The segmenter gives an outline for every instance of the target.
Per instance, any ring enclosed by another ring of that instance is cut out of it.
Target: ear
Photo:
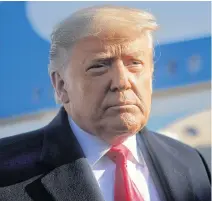
[[[69,102],[69,99],[68,94],[65,88],[65,84],[64,80],[61,76],[59,72],[55,72],[51,73],[51,78],[52,84],[54,88],[58,98],[60,102],[64,104]]]

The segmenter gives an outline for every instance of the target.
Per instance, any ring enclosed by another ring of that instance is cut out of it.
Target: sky
[[[95,5],[101,5],[105,4],[114,5],[119,5],[142,9],[149,11],[155,16],[160,27],[155,36],[157,41],[161,43],[173,42],[178,41],[185,39],[190,39],[199,37],[203,36],[207,36],[211,34],[211,7],[210,2],[153,2],[125,1],[115,2],[97,1],[89,2],[91,1],[80,2],[74,1],[76,2],[27,2],[27,14],[28,18],[31,23],[33,28],[43,39],[48,40],[52,29],[55,24],[73,12],[79,9]]]

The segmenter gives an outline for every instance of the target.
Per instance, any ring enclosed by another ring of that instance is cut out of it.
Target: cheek
[[[148,92],[151,96],[152,92],[152,79],[150,75],[149,77],[144,80],[144,87],[146,91],[147,94]]]
[[[79,73],[74,69],[69,69],[64,73],[66,73],[65,76],[66,80],[65,84],[65,88],[68,94],[69,99],[72,106],[73,107],[82,107],[83,105],[84,96],[83,92],[85,91],[82,78],[80,78]]]
[[[76,91],[77,94],[79,92],[80,95],[83,103],[83,107],[89,107],[85,110],[91,110],[95,112],[97,111],[97,109],[101,107],[101,103],[103,102],[104,98],[104,91],[105,87],[104,84],[101,79],[96,79],[94,78],[92,79],[85,77],[81,80],[80,81],[78,84],[78,91]]]
[[[140,73],[136,75],[131,79],[134,85],[137,86],[137,87],[140,92],[151,93],[152,91],[152,73],[150,72],[144,72]]]
[[[142,74],[138,79],[138,80],[137,84],[136,84],[139,95],[142,100],[145,104],[146,107],[149,108],[151,104],[152,87],[152,77],[150,73],[144,73],[146,74]]]
[[[151,75],[148,75],[144,76],[144,77],[142,86],[144,87],[142,87],[145,93],[146,98],[149,100],[152,94],[152,79]]]

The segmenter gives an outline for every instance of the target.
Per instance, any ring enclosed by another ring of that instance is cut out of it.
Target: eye
[[[100,75],[105,73],[106,71],[107,73],[108,67],[109,67],[111,66],[101,63],[97,64],[94,64],[89,67],[86,71],[89,73],[93,74],[94,75]]]
[[[142,61],[138,60],[131,60],[129,61],[128,62],[128,66],[137,67],[143,67],[143,65],[144,65]]]
[[[137,64],[141,64],[141,62],[139,61],[131,61],[133,62],[131,63],[136,65]]]
[[[100,61],[102,62],[98,62],[91,65],[87,70],[87,71],[96,72],[100,72],[104,71],[108,69],[108,67],[110,67],[112,62],[110,61]]]
[[[107,67],[105,64],[96,64],[91,66],[87,69],[89,70],[90,69],[95,69]]]

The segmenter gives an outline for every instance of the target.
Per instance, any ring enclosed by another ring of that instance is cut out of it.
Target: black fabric
[[[63,107],[59,113],[50,124],[41,129],[23,134],[5,138],[0,140],[0,201],[103,201],[103,197],[87,160],[69,125],[68,118]],[[194,149],[177,141],[156,133],[150,132],[145,128],[137,134],[137,140],[139,148],[143,155],[160,196],[161,201],[210,201],[210,173],[204,162],[204,158]]]
[[[205,159],[201,153],[197,150],[196,150],[201,158],[203,162],[206,169],[207,174],[210,182],[211,184],[211,174],[210,169]]]
[[[139,158],[145,158],[145,162],[148,168],[149,172],[150,175],[156,188],[158,195],[159,196],[161,201],[166,200],[172,200],[171,195],[166,193],[166,185],[164,182],[164,179],[160,180],[159,175],[160,177],[160,172],[158,172],[158,166],[157,161],[155,161],[152,159],[148,148],[146,148],[146,145],[143,138],[145,132],[148,132],[146,128],[145,128],[138,134],[137,135],[137,147],[139,148],[138,151]],[[153,200],[151,193],[150,195],[150,199]]]
[[[211,200],[211,195],[210,180],[208,176],[206,167],[204,163],[199,155],[196,150],[187,145],[175,140],[159,134],[154,133],[149,131],[143,133],[142,138],[147,148],[156,167],[157,172],[165,193],[168,200],[178,201],[185,200],[194,200],[198,201],[207,200]]]

